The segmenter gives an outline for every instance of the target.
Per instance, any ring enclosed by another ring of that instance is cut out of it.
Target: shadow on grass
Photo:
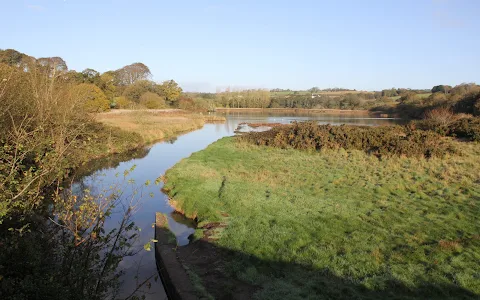
[[[422,282],[412,289],[394,278],[390,279],[378,278],[382,283],[379,289],[370,289],[351,278],[343,278],[336,275],[327,269],[315,269],[311,267],[289,262],[262,259],[248,254],[219,247],[207,239],[208,235],[204,239],[193,241],[189,245],[180,247],[170,244],[171,250],[176,253],[170,256],[178,260],[180,264],[187,267],[191,283],[180,282],[173,282],[174,288],[184,288],[190,284],[199,299],[209,295],[217,299],[366,299],[480,299],[480,296],[453,284],[435,284],[427,282]],[[163,242],[162,235],[169,236],[168,229],[159,228],[165,233],[160,233],[157,226],[157,237],[160,237],[159,244]],[[191,295],[183,298],[180,292],[180,299],[191,299]],[[169,299],[177,299],[178,295]],[[166,271],[171,272],[167,266]]]

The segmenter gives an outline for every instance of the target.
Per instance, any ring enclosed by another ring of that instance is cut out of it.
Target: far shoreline
[[[332,113],[339,114],[343,114],[366,115],[372,115],[384,117],[392,117],[392,115],[385,113],[381,111],[357,110],[330,109],[316,109],[294,108],[216,108],[216,112],[281,112],[304,113],[309,113],[332,114]]]

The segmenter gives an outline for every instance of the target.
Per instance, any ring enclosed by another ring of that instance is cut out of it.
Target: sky
[[[101,72],[118,69],[133,62],[144,62],[150,69],[156,82],[174,78],[186,91],[214,92],[218,88],[229,86],[237,88],[281,88],[299,90],[316,86],[322,88],[340,87],[361,90],[379,90],[387,88],[428,88],[440,84],[456,85],[465,82],[480,82],[480,0],[264,0],[175,0],[0,0],[0,49],[12,48],[35,57],[61,56],[71,69],[79,71],[90,67]]]

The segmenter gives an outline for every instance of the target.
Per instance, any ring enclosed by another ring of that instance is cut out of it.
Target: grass
[[[420,93],[422,94],[418,94],[415,96],[419,99],[424,99],[429,97],[432,93]],[[390,99],[395,101],[400,99],[403,96],[395,96],[391,97],[387,97]]]
[[[224,138],[179,163],[166,173],[166,185],[175,205],[188,216],[198,218],[199,225],[220,221],[228,226],[217,229],[211,242],[223,248],[242,254],[243,259],[227,260],[225,274],[259,286],[256,298],[273,299],[318,298],[320,294],[326,298],[378,298],[477,298],[480,293],[480,181],[480,147],[474,143],[454,143],[461,153],[443,158],[422,159],[392,157],[380,159],[360,151],[330,150],[311,152],[251,145],[234,138]]]
[[[146,143],[149,143],[164,139],[175,137],[179,134],[201,128],[205,123],[214,122],[224,122],[226,118],[222,117],[205,115],[189,113],[184,111],[176,111],[172,112],[164,111],[135,110],[131,111],[108,113],[102,113],[97,115],[97,120],[105,124],[123,129],[123,130],[140,134]]]
[[[417,97],[421,99],[427,98],[433,93],[425,93],[421,94],[417,94]]]

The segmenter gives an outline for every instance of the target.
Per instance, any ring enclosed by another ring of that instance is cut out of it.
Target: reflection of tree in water
[[[54,200],[54,209],[47,212],[42,217],[34,215],[22,220],[11,220],[1,225],[10,228],[22,228],[10,231],[2,230],[0,258],[0,293],[3,299],[111,299],[118,298],[123,271],[118,266],[124,257],[136,255],[140,250],[135,244],[138,234],[138,229],[132,221],[132,216],[135,212],[140,194],[137,188],[133,188],[127,193],[125,188],[121,189],[117,186],[93,195],[86,188],[81,196],[65,193],[58,193]],[[129,295],[123,299],[137,299],[150,284],[150,280],[156,280],[157,273],[147,278],[137,278],[138,286],[133,291],[124,291]],[[116,228],[107,229],[104,224],[114,211],[120,211],[121,217]]]
[[[163,142],[170,144],[173,144],[177,141],[177,137],[172,137],[168,139]]]
[[[74,176],[78,178],[82,177],[86,177],[91,175],[95,172],[100,172],[103,170],[117,167],[123,162],[129,161],[133,159],[138,159],[146,157],[150,151],[151,147],[142,147],[137,149],[119,154],[111,155],[107,157],[93,160],[76,170]]]

